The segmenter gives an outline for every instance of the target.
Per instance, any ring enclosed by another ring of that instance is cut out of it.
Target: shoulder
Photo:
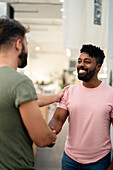
[[[102,85],[104,92],[108,93],[108,94],[113,96],[113,87],[112,87],[109,85],[103,82],[103,87]]]
[[[101,83],[103,83],[103,87],[106,89],[111,90],[109,91],[113,91],[113,87],[103,82]]]
[[[67,88],[68,86],[67,91],[71,91],[80,87],[81,83],[80,81],[79,83],[77,83],[67,86]]]
[[[11,84],[15,86],[22,82],[26,82],[27,81],[28,83],[28,80],[31,84],[32,82],[25,74],[21,73],[20,73],[12,68],[11,67],[7,67],[6,70],[5,74],[7,74],[7,79],[9,84]]]
[[[80,82],[78,83],[77,83],[70,85],[67,86],[65,91],[65,95],[72,94],[74,91],[79,90],[77,89],[81,87],[81,82]],[[68,88],[67,89],[67,87],[68,87]]]
[[[16,77],[21,79],[19,80],[30,81],[32,80],[24,74],[22,73],[17,72],[16,76],[18,76]]]

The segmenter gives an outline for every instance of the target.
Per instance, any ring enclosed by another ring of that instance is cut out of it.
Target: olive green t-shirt
[[[19,105],[24,102],[31,100],[37,99],[37,95],[34,87],[32,82],[28,77],[24,75],[19,73],[12,68],[7,66],[3,67],[0,67],[0,170],[34,170],[34,159],[32,145],[32,140],[31,140],[27,131],[22,121],[19,111]]]

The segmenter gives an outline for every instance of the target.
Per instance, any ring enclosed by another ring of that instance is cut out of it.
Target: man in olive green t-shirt
[[[64,90],[56,94],[57,95],[47,96],[37,95],[34,87],[32,82],[28,77],[17,72],[17,67],[22,68],[27,65],[27,47],[26,34],[28,30],[16,20],[1,17],[0,20],[0,170],[8,170],[6,169],[15,170],[33,170],[34,162],[32,146],[33,142],[40,147],[48,146],[55,142],[56,138],[56,133],[49,128],[44,120],[40,110],[38,106],[43,106],[55,102],[59,102],[64,92]]]

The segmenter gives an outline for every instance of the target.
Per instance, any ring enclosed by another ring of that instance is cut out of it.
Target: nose
[[[79,61],[77,65],[79,66],[77,67],[84,67],[85,65],[86,64],[82,61],[80,63]]]

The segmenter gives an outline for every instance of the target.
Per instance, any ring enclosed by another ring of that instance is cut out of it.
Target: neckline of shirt
[[[96,90],[100,88],[104,83],[102,81],[99,86],[93,88],[89,88],[84,86],[82,81],[79,83],[81,83],[81,87],[88,90]]]

